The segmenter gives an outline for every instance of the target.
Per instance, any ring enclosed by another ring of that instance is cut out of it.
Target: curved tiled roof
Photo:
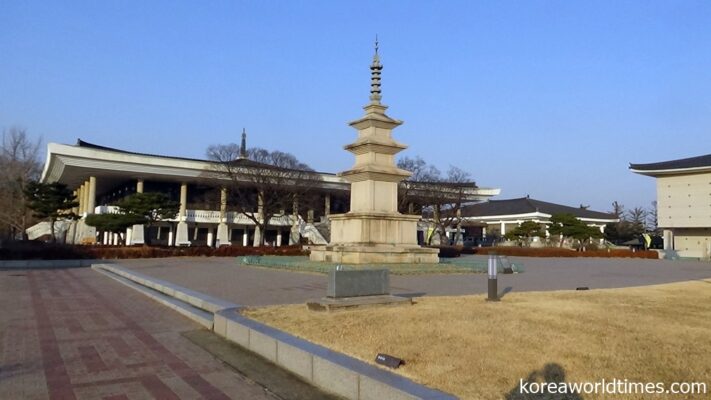
[[[87,142],[80,139],[77,139],[76,147],[80,147],[94,149],[141,156],[154,157],[169,159],[193,161],[212,163],[218,164],[219,162],[213,160],[192,158],[161,155],[128,151],[105,146],[103,146]],[[245,158],[239,158],[230,162],[230,164],[248,167],[276,168],[273,166]],[[331,173],[318,172],[316,173],[327,175],[336,175]]]
[[[490,200],[486,202],[470,205],[462,207],[462,216],[469,217],[499,216],[525,214],[539,212],[552,215],[552,214],[569,213],[579,218],[600,219],[616,219],[616,217],[612,214],[588,210],[580,207],[572,207],[533,199],[526,197],[521,198],[502,200]]]
[[[660,162],[644,164],[630,164],[629,168],[633,170],[644,171],[674,170],[679,169],[696,168],[711,167],[711,154],[701,156]]]
[[[130,154],[143,156],[164,158],[169,159],[173,159],[193,161],[206,162],[214,162],[209,160],[193,158],[170,156],[153,154],[145,153],[135,152],[113,148],[111,147],[103,146],[87,142],[81,139],[77,139],[76,147],[80,147],[94,149],[108,151],[126,154]]]

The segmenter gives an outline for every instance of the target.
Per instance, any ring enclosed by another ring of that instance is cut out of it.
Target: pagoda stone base
[[[331,243],[323,246],[311,246],[310,260],[315,261],[334,262],[352,264],[407,263],[438,263],[438,249],[423,248],[418,245],[416,235],[417,222],[421,217],[408,215],[377,213],[353,213],[331,215]]]
[[[434,264],[439,262],[438,254],[439,250],[430,248],[380,245],[327,245],[323,246],[311,246],[310,261],[316,261],[333,262],[349,264],[388,264],[397,263],[418,264],[425,263]]]

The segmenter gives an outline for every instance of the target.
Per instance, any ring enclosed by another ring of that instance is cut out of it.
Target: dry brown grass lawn
[[[303,305],[275,306],[245,311],[248,316],[306,339],[371,363],[377,353],[382,352],[402,358],[408,363],[397,371],[419,382],[468,399],[500,399],[518,388],[519,379],[526,379],[533,373],[542,371],[546,365],[557,364],[564,370],[566,383],[620,379],[643,382],[705,382],[711,390],[711,280],[632,288],[584,291],[510,293],[499,303],[486,303],[483,296],[443,297],[426,297],[417,299],[417,305],[360,309],[327,313],[311,312]],[[650,398],[630,395],[615,398]],[[679,395],[670,398],[693,398]]]

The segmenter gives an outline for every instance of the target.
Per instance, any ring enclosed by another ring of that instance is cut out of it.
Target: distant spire
[[[246,158],[247,156],[246,143],[246,130],[244,127],[241,138],[240,154],[240,158]]]
[[[379,48],[379,44],[378,39],[376,34],[375,45],[375,52],[373,57],[373,61],[370,67],[371,71],[371,91],[370,99],[372,104],[380,104],[381,97],[381,72],[383,67],[380,63],[380,60],[378,52]]]

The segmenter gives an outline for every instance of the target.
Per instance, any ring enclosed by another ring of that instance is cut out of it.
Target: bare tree
[[[297,160],[293,155],[279,151],[270,151],[259,148],[252,148],[246,151],[236,144],[210,146],[207,151],[208,158],[216,162],[215,171],[220,178],[226,178],[229,183],[225,185],[230,194],[229,199],[230,204],[252,221],[259,230],[258,242],[264,246],[266,230],[272,218],[284,216],[297,203],[304,204],[310,201],[321,177],[307,165]]]
[[[421,214],[422,210],[421,198],[416,195],[418,187],[418,182],[435,182],[440,180],[441,172],[435,167],[427,164],[420,156],[413,158],[406,157],[400,158],[397,162],[397,167],[411,172],[411,176],[400,183],[398,197],[399,201],[398,208],[401,213],[415,214],[413,213]],[[415,212],[415,205],[419,206],[417,212]]]
[[[472,181],[469,173],[457,167],[450,166],[446,177],[437,182],[429,193],[431,195],[428,202],[432,208],[433,220],[441,238],[446,236],[446,229],[453,226],[457,228],[456,235],[457,239],[461,234],[461,208],[465,199],[466,189],[477,185]]]
[[[457,167],[450,166],[447,175],[443,177],[438,169],[428,165],[419,156],[413,159],[405,158],[398,161],[398,167],[409,171],[413,174],[400,185],[400,209],[409,204],[417,204],[425,207],[425,212],[432,222],[439,237],[445,237],[447,228],[457,226],[457,237],[460,233],[461,213],[460,211],[468,190],[476,187],[469,173]],[[431,244],[434,234],[427,238],[427,244]]]
[[[0,222],[3,226],[4,234],[14,239],[19,233],[26,239],[26,230],[32,221],[32,215],[28,207],[24,193],[28,182],[39,179],[41,171],[41,165],[39,161],[39,155],[41,144],[41,138],[33,141],[28,135],[25,129],[13,127],[3,131],[0,153],[0,193]]]
[[[612,204],[613,209],[612,209],[611,213],[615,215],[616,218],[620,220],[624,218],[625,211],[624,210],[624,206],[616,201],[615,200]]]
[[[627,212],[627,220],[630,225],[631,232],[635,235],[639,235],[645,232],[647,227],[647,211],[642,207],[635,207],[635,208]]]

